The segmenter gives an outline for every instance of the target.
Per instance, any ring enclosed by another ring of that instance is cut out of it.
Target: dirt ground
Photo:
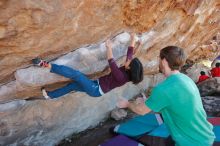
[[[110,118],[106,120],[107,121],[101,123],[97,126],[95,128],[89,129],[85,131],[81,132],[77,134],[74,134],[68,138],[67,138],[60,142],[61,143],[56,146],[97,146],[107,140],[113,137],[115,135],[113,135],[109,132],[109,128],[110,128],[128,120],[136,116],[137,115],[129,111],[127,116],[126,119],[118,121],[111,119]]]

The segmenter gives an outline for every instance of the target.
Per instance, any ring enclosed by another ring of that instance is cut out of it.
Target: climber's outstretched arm
[[[108,60],[113,59],[112,45],[110,40],[108,39],[105,44],[107,49],[107,58]]]
[[[136,34],[133,32],[131,33],[130,34],[130,42],[129,46],[134,47],[136,42],[135,41]]]
[[[125,64],[125,68],[129,68],[129,65],[133,57],[134,51],[135,42],[135,38],[136,34],[134,33],[130,33],[130,43],[128,48],[127,53]]]
[[[111,69],[111,72],[115,79],[120,82],[123,78],[124,80],[124,76],[123,74],[117,65],[113,57],[112,48],[111,42],[112,41],[108,40],[106,42],[107,53],[107,57],[110,69]]]

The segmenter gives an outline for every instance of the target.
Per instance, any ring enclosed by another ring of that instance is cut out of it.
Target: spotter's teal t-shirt
[[[177,73],[169,76],[166,80],[156,86],[153,90],[151,95],[147,101],[146,100],[146,105],[152,110],[156,112],[160,112],[162,114],[164,121],[170,132],[172,137],[176,144],[175,146],[210,146],[214,143],[215,136],[213,132],[213,127],[207,120],[207,116],[204,110],[202,103],[200,94],[198,89],[194,82],[187,76],[181,73]]]

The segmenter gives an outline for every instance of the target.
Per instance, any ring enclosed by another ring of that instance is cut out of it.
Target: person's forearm
[[[135,47],[135,37],[131,37],[130,45],[131,47]]]
[[[112,48],[108,47],[107,50],[107,58],[108,60],[113,58],[113,55]]]
[[[132,102],[129,102],[128,108],[132,111],[137,114],[141,114],[137,108],[137,107],[136,103]]]
[[[142,115],[144,115],[150,112],[150,109],[146,107],[147,106],[143,103],[140,103],[138,104],[134,102],[129,102],[128,108],[137,114]]]
[[[108,39],[107,39],[105,43],[106,47],[107,51],[106,49],[107,53],[107,59],[109,60],[113,58],[112,45],[111,41]]]
[[[130,60],[132,60],[133,56],[133,52],[134,48],[130,46],[129,45],[127,52],[126,58],[126,62]]]

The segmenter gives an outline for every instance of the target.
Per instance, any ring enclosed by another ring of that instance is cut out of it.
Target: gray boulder
[[[220,77],[214,77],[216,78],[211,78],[206,80],[202,82],[197,85],[199,89],[200,93],[202,97],[207,96],[209,96],[215,94],[220,94]]]

